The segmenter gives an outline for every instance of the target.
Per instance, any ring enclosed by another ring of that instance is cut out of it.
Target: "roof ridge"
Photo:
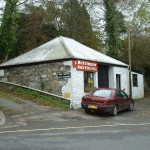
[[[60,35],[59,39],[62,44],[63,45],[65,49],[63,49],[67,52],[65,53],[68,53],[69,56],[73,58],[74,58],[74,56],[67,45],[63,38],[65,37],[61,36]]]

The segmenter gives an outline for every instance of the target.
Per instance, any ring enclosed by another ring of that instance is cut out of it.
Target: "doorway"
[[[116,74],[116,87],[117,89],[121,89],[121,75],[120,74]]]
[[[98,87],[109,87],[109,79],[108,72],[109,66],[107,65],[98,65]]]

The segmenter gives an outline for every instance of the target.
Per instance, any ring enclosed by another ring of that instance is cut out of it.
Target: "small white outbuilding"
[[[81,107],[81,97],[89,93],[93,88],[102,87],[108,87],[122,89],[129,95],[129,74],[128,65],[122,62],[103,54],[84,45],[72,39],[64,37],[58,37],[53,40],[42,45],[26,53],[4,63],[0,65],[0,80],[12,82],[27,86],[28,86],[57,94],[73,100],[72,106],[75,108]],[[144,97],[144,88],[143,75],[138,73],[132,72],[132,98],[140,98]]]

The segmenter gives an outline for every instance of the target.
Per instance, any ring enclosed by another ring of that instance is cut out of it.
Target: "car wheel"
[[[117,106],[115,105],[111,113],[113,115],[111,116],[116,116],[118,112]]]
[[[87,109],[83,110],[87,113],[91,113],[91,110]]]
[[[135,110],[134,109],[134,103],[130,103],[128,110],[131,111]]]

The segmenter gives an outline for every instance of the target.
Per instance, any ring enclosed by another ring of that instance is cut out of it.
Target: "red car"
[[[81,105],[84,110],[88,113],[92,111],[97,111],[109,113],[113,115],[114,116],[116,116],[118,112],[122,110],[127,110],[125,109],[132,111],[134,108],[134,101],[131,97],[127,96],[127,94],[123,91],[118,89],[110,88],[99,88],[95,90],[90,94],[90,95],[82,97],[82,101]]]

